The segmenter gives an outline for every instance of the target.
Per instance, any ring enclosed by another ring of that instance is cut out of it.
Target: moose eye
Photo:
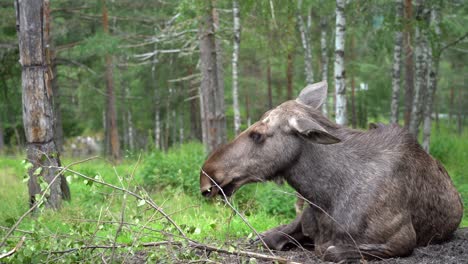
[[[260,134],[260,133],[253,131],[249,134],[249,135],[252,140],[256,143],[262,143],[264,139],[264,135]]]

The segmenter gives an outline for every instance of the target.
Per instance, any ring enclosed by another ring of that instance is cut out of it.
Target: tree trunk
[[[62,199],[70,199],[70,194],[67,182],[63,175],[59,176],[59,171],[56,167],[61,165],[58,151],[54,139],[54,126],[53,93],[51,85],[52,76],[51,61],[49,46],[50,4],[48,0],[15,0],[20,57],[20,63],[22,67],[22,87],[23,121],[27,143],[27,160],[33,165],[28,171],[29,179],[28,183],[30,200],[30,207],[36,203],[36,196],[41,194],[40,180],[44,179],[49,186],[49,192],[46,204],[49,208],[57,209],[61,207]]]
[[[392,82],[392,90],[391,111],[390,122],[397,124],[399,117],[399,98],[401,78],[401,59],[402,49],[403,33],[401,30],[401,24],[403,17],[403,0],[395,0],[396,17],[396,21],[397,29],[395,33],[395,38],[393,59]]]
[[[272,81],[271,68],[271,64],[270,59],[268,56],[267,65],[267,85],[268,103],[268,109],[272,109],[273,107],[272,89]]]
[[[204,13],[200,22],[199,38],[200,40],[200,67],[202,75],[202,79],[200,89],[200,94],[202,114],[202,118],[203,141],[207,152],[210,153],[220,145],[226,142],[226,124],[224,108],[224,96],[223,73],[221,59],[221,51],[220,42],[215,39],[216,30],[215,26],[217,23],[217,13],[212,0],[206,0],[203,10]]]
[[[246,112],[247,122],[247,126],[250,127],[251,125],[250,107],[250,102],[249,97],[248,95],[245,96],[246,106]]]
[[[4,138],[3,121],[3,114],[0,114],[0,155],[3,154],[4,150]]]
[[[313,82],[313,77],[312,58],[310,41],[308,31],[306,31],[306,26],[304,22],[303,18],[300,12],[302,8],[302,0],[298,0],[296,15],[298,26],[301,38],[301,41],[304,53],[304,68],[306,79],[306,84],[312,84]]]
[[[191,139],[196,139],[202,142],[201,121],[200,116],[199,95],[198,91],[197,86],[199,86],[197,79],[193,79],[189,81],[189,85],[190,111],[190,125],[191,129],[190,134]],[[188,69],[188,75],[190,76],[193,74],[193,70],[191,66]]]
[[[106,54],[105,57],[106,71],[105,75],[106,81],[106,122],[107,126],[106,132],[106,136],[109,140],[106,140],[109,144],[107,148],[108,153],[114,161],[120,160],[120,144],[119,140],[115,102],[114,88],[113,73],[112,56],[110,54]],[[106,0],[102,0],[102,21],[103,29],[105,34],[109,35],[108,13],[107,11]]]
[[[414,64],[413,60],[412,37],[413,32],[412,25],[412,0],[404,0],[404,25],[405,23],[404,32],[404,36],[403,41],[405,56],[405,88],[404,90],[405,94],[405,98],[404,127],[409,129],[413,99],[414,85]]]
[[[357,126],[357,120],[355,103],[356,99],[355,94],[355,73],[353,69],[351,71],[351,124],[352,128],[356,128]],[[351,44],[349,49],[350,53],[349,57],[351,61],[355,61],[355,39],[353,35],[351,38]]]
[[[432,124],[432,118],[431,120],[433,106],[434,102],[434,97],[437,90],[438,73],[440,53],[440,38],[441,34],[440,25],[440,19],[439,6],[435,4],[431,9],[431,20],[432,28],[434,29],[432,50],[429,57],[431,61],[431,66],[429,74],[429,81],[426,102],[424,112],[423,137],[422,145],[425,151],[429,154],[430,148],[430,140]]]
[[[293,98],[293,66],[294,68],[293,61],[293,52],[291,51],[290,50],[287,54],[287,67],[286,71],[287,83],[287,100],[292,100]]]
[[[345,9],[345,0],[336,0],[336,17],[335,50],[335,61],[334,70],[335,80],[336,102],[336,115],[335,119],[337,124],[342,125],[347,125],[346,93],[345,70],[344,58],[345,48],[345,34],[346,30]]]
[[[185,135],[184,126],[184,110],[183,105],[185,104],[181,104],[180,107],[178,116],[179,120],[179,143],[181,146],[184,142],[185,138],[184,133]]]
[[[356,105],[355,100],[356,102],[355,89],[355,78],[354,73],[352,73],[351,80],[351,88],[352,92],[351,97],[351,120],[352,128],[356,128],[357,126],[357,122]]]
[[[463,131],[463,100],[462,102],[463,96],[463,89],[464,88],[460,87],[458,93],[458,102],[457,121],[457,131],[460,136],[462,135]]]
[[[327,81],[328,83],[328,63],[327,42],[327,18],[323,16],[320,20],[320,25],[321,41],[320,39],[321,47],[321,75],[322,81]],[[328,116],[328,98],[327,98],[322,105],[322,113],[326,116]]]
[[[233,97],[234,122],[235,135],[238,135],[240,132],[240,127],[241,123],[238,94],[238,63],[241,32],[240,21],[240,13],[239,4],[238,0],[233,0],[233,11],[234,33],[233,48],[232,61],[232,65],[233,85],[232,89]]]
[[[426,9],[425,11],[423,0],[417,0],[416,3],[416,19],[418,22],[417,24],[415,37],[416,37],[415,51],[416,61],[416,80],[412,107],[409,128],[409,130],[417,139],[419,131],[419,127],[421,120],[421,113],[422,103],[424,99],[425,90],[427,82],[427,69],[426,64],[427,60],[426,45],[427,45],[426,26],[422,24],[426,21],[425,16]]]
[[[455,106],[454,101],[454,99],[455,91],[453,86],[451,86],[450,89],[450,96],[449,113],[449,124],[453,123],[452,122],[452,115],[454,111],[453,111]]]
[[[130,107],[128,110],[127,108],[127,120],[128,138],[128,146],[130,151],[133,151],[135,148],[135,134],[133,125],[132,114]]]
[[[154,139],[155,149],[157,150],[161,149],[161,134],[160,113],[160,101],[158,88],[156,76],[156,72],[157,56],[154,56],[153,58],[151,70],[151,79],[154,86],[153,88],[154,90],[154,100],[153,98],[154,104]],[[154,49],[157,50],[157,46],[155,45]]]

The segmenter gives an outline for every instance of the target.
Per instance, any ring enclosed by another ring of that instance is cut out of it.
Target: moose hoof
[[[334,246],[332,245],[327,248],[323,255],[323,260],[326,261],[338,263],[349,264],[359,264],[360,262],[361,257],[360,257],[359,253],[354,253],[353,251],[346,247]]]

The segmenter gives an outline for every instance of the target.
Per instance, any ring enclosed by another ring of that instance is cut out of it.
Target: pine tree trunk
[[[106,54],[105,56],[106,74],[105,72],[106,84],[106,122],[107,126],[106,135],[108,139],[107,141],[109,145],[107,148],[108,153],[114,161],[120,160],[120,144],[119,139],[117,121],[116,106],[114,91],[113,71],[112,58],[111,54]],[[102,0],[102,22],[104,33],[108,35],[109,34],[108,13],[107,11],[106,0]]]
[[[320,20],[320,27],[321,41],[320,39],[321,47],[321,75],[322,81],[327,81],[328,83],[328,62],[327,41],[327,18],[323,16]],[[326,116],[328,116],[328,100],[325,100],[323,104],[322,105],[322,113]]]
[[[335,80],[336,102],[336,109],[335,111],[336,115],[335,119],[337,124],[342,125],[347,125],[346,93],[345,70],[344,57],[345,59],[345,34],[346,30],[345,9],[345,0],[336,0],[336,21],[335,44],[335,59],[334,72]]]
[[[202,75],[202,79],[200,89],[201,109],[203,137],[203,141],[207,152],[211,152],[220,145],[226,142],[226,123],[224,109],[224,94],[223,75],[221,59],[221,51],[220,42],[216,40],[215,36],[216,32],[215,26],[217,22],[217,14],[213,4],[212,0],[205,0],[204,13],[200,22],[199,38],[200,40],[200,67]]]
[[[306,84],[312,84],[313,82],[312,56],[311,52],[311,48],[309,36],[308,32],[306,30],[306,26],[304,22],[303,18],[300,12],[302,8],[302,0],[298,0],[298,3],[296,12],[296,16],[302,44],[304,55],[304,68],[306,79]]]
[[[415,48],[416,66],[416,80],[411,114],[409,127],[409,131],[417,138],[419,133],[419,126],[421,122],[421,113],[422,103],[424,100],[425,90],[427,82],[427,65],[426,67],[427,59],[427,55],[426,50],[427,44],[426,27],[422,24],[425,22],[426,10],[425,11],[423,0],[417,0],[416,3],[416,13],[417,11],[416,19],[418,23],[415,36],[416,40]]]
[[[392,81],[392,91],[391,110],[390,123],[398,123],[399,115],[399,100],[401,77],[401,57],[402,51],[403,33],[401,30],[401,24],[403,17],[403,0],[395,0],[396,14],[396,19],[397,29],[395,33],[394,46],[393,62]]]
[[[240,115],[238,89],[238,63],[241,32],[240,21],[240,11],[239,4],[238,0],[233,0],[233,10],[234,32],[233,50],[232,61],[233,87],[232,86],[233,99],[234,121],[234,125],[235,135],[238,135],[240,132],[241,120]]]
[[[430,142],[432,123],[432,113],[434,101],[435,94],[437,90],[438,73],[440,52],[440,38],[441,34],[440,25],[440,19],[439,6],[434,5],[431,10],[431,20],[432,28],[434,29],[432,51],[428,59],[431,59],[430,67],[428,88],[426,102],[424,112],[423,137],[422,145],[425,151],[429,154],[430,148]]]
[[[53,100],[54,102],[54,114],[55,118],[54,127],[54,138],[59,152],[63,152],[64,136],[63,131],[63,127],[61,111],[60,94],[60,90],[57,83],[58,79],[57,70],[57,66],[55,60],[54,52],[52,50],[51,54],[52,58],[52,79],[51,84],[54,96]]]
[[[412,0],[404,0],[404,23],[405,21],[403,44],[404,45],[405,59],[404,65],[405,71],[405,79],[404,100],[405,104],[404,120],[404,127],[409,129],[410,120],[413,101],[414,85],[414,64],[412,44],[412,37],[413,33],[412,24]]]
[[[29,179],[28,184],[31,207],[36,203],[36,196],[41,194],[41,188],[39,184],[39,176],[43,178],[49,185],[50,194],[48,195],[46,205],[51,208],[60,209],[62,199],[70,199],[70,194],[67,182],[63,175],[59,176],[59,170],[54,167],[61,166],[58,151],[54,139],[54,126],[53,93],[51,83],[52,77],[51,60],[49,46],[50,4],[48,0],[16,0],[15,3],[20,56],[20,63],[22,67],[22,86],[23,122],[27,144],[27,159],[33,165],[28,171]]]

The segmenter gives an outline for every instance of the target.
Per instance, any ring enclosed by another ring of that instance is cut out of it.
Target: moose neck
[[[344,140],[343,142],[331,145],[325,145],[309,143],[305,143],[299,159],[284,176],[285,180],[303,196],[308,200],[323,208],[329,208],[331,205],[331,201],[342,194],[346,187],[353,183],[350,181],[360,181],[355,176],[360,169],[360,165],[355,165],[359,155],[346,144],[346,140],[350,135],[364,133],[359,131],[343,128],[334,128],[331,133]]]

